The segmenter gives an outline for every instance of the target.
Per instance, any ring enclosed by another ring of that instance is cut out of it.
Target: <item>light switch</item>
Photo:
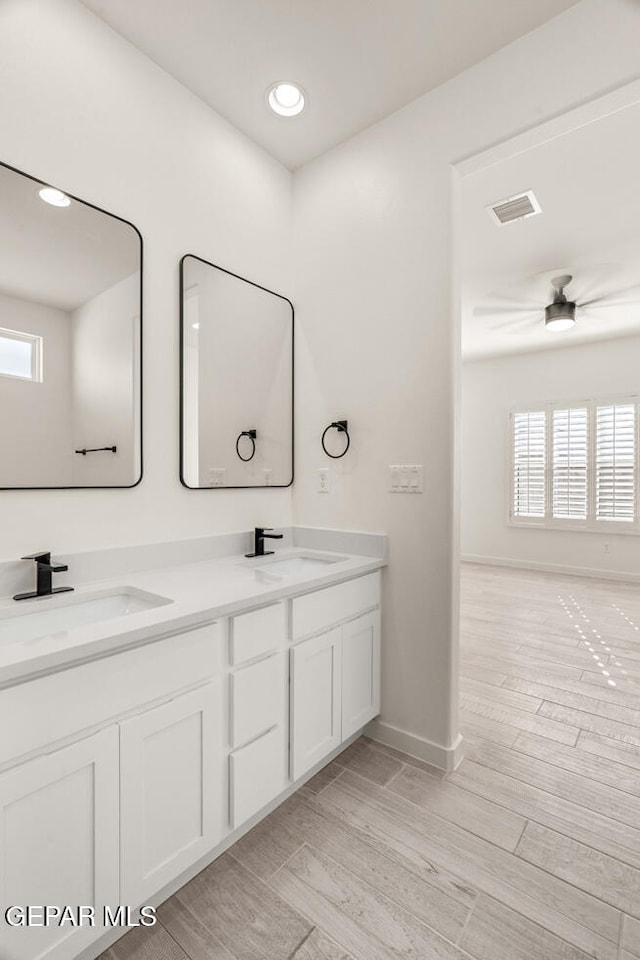
[[[388,491],[394,493],[423,493],[423,465],[389,465],[388,470]]]

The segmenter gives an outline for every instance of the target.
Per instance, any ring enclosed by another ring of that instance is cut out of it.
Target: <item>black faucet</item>
[[[48,596],[53,594],[73,591],[74,587],[52,587],[52,574],[56,572],[63,572],[68,570],[68,566],[51,562],[51,552],[42,552],[20,558],[26,560],[34,560],[36,564],[37,574],[37,584],[35,592],[19,593],[12,598],[17,601],[25,599]]]
[[[266,533],[265,531],[271,530],[273,528],[262,528],[256,527],[254,530],[254,552],[244,555],[249,558],[266,556],[274,553],[274,551],[265,551],[264,546],[264,539],[283,539],[283,534]]]

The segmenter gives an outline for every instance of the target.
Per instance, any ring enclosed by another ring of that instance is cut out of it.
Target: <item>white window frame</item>
[[[43,379],[43,337],[38,335],[30,334],[20,331],[0,327],[0,337],[6,339],[10,339],[31,344],[31,375],[26,377],[16,374],[4,373],[0,373],[0,378],[15,381],[41,383]]]
[[[640,399],[636,394],[574,399],[564,401],[520,404],[509,411],[507,418],[506,464],[507,524],[514,527],[579,531],[593,533],[640,535]],[[635,518],[631,521],[596,519],[596,407],[628,404],[635,406]],[[567,409],[588,407],[587,519],[554,518],[552,514],[553,504],[553,410]],[[542,410],[546,412],[546,436],[545,517],[518,517],[513,514],[514,500],[513,478],[514,472],[513,422],[515,415]]]

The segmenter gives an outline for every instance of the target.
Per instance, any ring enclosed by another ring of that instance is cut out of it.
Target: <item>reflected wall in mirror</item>
[[[134,225],[1,163],[0,166],[0,488],[131,487],[141,479],[141,285],[142,239]]]
[[[284,487],[293,482],[293,306],[288,299],[199,258],[188,254],[181,260],[181,481],[188,488]]]

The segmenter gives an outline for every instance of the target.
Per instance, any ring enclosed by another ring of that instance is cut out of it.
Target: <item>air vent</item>
[[[533,191],[527,191],[490,205],[487,209],[494,220],[500,225],[504,225],[512,222],[530,217],[540,213],[541,209]]]

